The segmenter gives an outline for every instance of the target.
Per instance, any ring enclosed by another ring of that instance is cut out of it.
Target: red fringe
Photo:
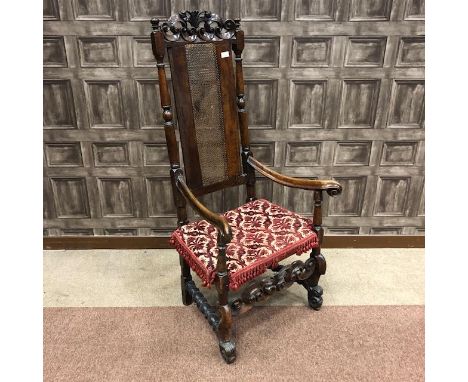
[[[303,238],[298,242],[284,248],[273,255],[265,258],[246,267],[236,272],[229,274],[229,290],[237,290],[240,286],[264,273],[270,267],[276,266],[279,262],[294,254],[299,255],[312,249],[318,246],[318,242],[316,234]],[[169,240],[170,244],[174,246],[177,251],[187,262],[192,270],[196,272],[198,276],[202,279],[204,286],[210,287],[214,281],[215,275],[215,271],[209,271],[206,267],[190,249],[178,234],[174,232]]]
[[[177,251],[184,259],[189,265],[192,270],[196,272],[203,282],[203,286],[211,286],[211,277],[210,273],[213,273],[213,281],[214,279],[214,272],[210,272],[206,267],[198,258],[189,248],[183,240],[175,231],[170,238],[169,243],[174,246]]]
[[[269,257],[265,258],[246,267],[233,274],[230,274],[230,282],[229,286],[231,290],[236,290],[242,285],[264,273],[267,269],[267,268],[276,266],[281,261],[294,254],[299,255],[312,249],[318,246],[317,236],[313,235],[305,238],[298,242],[286,247]]]

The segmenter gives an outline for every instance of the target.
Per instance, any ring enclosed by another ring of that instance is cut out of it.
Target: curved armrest
[[[326,191],[331,196],[339,195],[342,191],[342,186],[338,182],[331,180],[318,180],[297,178],[283,175],[269,168],[250,155],[247,160],[247,161],[253,168],[266,177],[278,183],[289,187],[300,188],[305,190]]]
[[[196,197],[189,188],[186,184],[180,171],[175,174],[175,179],[176,185],[179,190],[185,198],[194,208],[200,215],[219,230],[221,236],[218,241],[219,243],[224,245],[230,242],[232,238],[232,232],[227,220],[224,216],[215,213],[202,204]]]

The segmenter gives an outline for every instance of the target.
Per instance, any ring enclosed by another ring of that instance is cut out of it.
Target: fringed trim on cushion
[[[236,290],[245,283],[261,275],[270,267],[276,266],[279,262],[292,255],[300,255],[318,246],[318,240],[317,235],[313,234],[305,238],[284,248],[274,255],[263,259],[250,265],[245,268],[233,273],[229,272],[229,290]],[[176,231],[171,236],[169,243],[174,246],[178,253],[186,260],[190,267],[202,280],[203,286],[210,287],[214,280],[216,275],[216,271],[209,271],[206,267],[193,253]]]
[[[181,237],[177,233],[176,231],[172,233],[170,238],[169,243],[174,246],[177,251],[184,259],[189,265],[192,270],[195,271],[202,281],[202,285],[209,287],[214,279],[214,272],[208,272],[208,270],[205,266],[193,253],[185,243]]]
[[[276,266],[281,261],[294,254],[299,255],[312,249],[318,246],[318,240],[315,234],[304,238],[299,241],[288,246],[279,251],[270,257],[267,257],[244,268],[232,274],[230,272],[230,281],[229,286],[230,290],[235,290],[247,282],[259,276],[265,272],[267,268]]]

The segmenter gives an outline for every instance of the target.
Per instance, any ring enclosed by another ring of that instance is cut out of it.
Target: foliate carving
[[[242,305],[251,305],[257,302],[264,300],[276,292],[290,287],[295,282],[301,282],[311,277],[314,272],[316,265],[316,259],[312,257],[305,261],[297,260],[287,266],[279,267],[279,271],[272,277],[265,278],[259,281],[256,281],[247,286],[243,291],[240,297],[232,301],[230,305],[234,311],[241,311],[245,309]]]
[[[172,16],[166,21],[161,21],[155,18],[151,20],[152,27],[154,31],[162,31],[167,41],[179,41],[184,40],[189,42],[208,41],[215,41],[234,38],[235,30],[239,28],[240,20],[236,20],[228,19],[224,20],[217,15],[208,11],[202,11],[197,10],[193,11],[184,11]]]

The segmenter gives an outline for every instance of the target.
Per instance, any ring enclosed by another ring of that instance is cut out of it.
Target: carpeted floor
[[[50,308],[45,310],[45,369],[44,376],[46,381],[204,381],[208,380],[269,381],[305,380],[326,381],[423,381],[424,328],[424,307],[404,306],[379,306],[375,307],[326,307],[319,312],[299,307],[261,307],[244,315],[237,323],[238,358],[234,365],[225,365],[219,355],[215,336],[195,307],[143,308]]]
[[[373,259],[359,251],[334,251],[327,258],[333,266],[328,268],[324,283],[324,307],[318,312],[305,307],[305,290],[299,289],[290,291],[281,296],[282,306],[260,306],[236,319],[237,359],[233,365],[225,365],[219,354],[215,335],[195,306],[183,307],[178,301],[180,290],[172,286],[174,276],[161,276],[155,285],[149,274],[161,274],[162,268],[176,271],[173,251],[133,252],[131,256],[125,256],[124,251],[106,251],[104,257],[90,256],[90,251],[46,251],[44,265],[44,381],[51,381],[278,381],[424,381],[424,317],[423,250],[392,252],[376,250]],[[408,258],[406,269],[398,260],[398,256]],[[360,293],[366,305],[356,304]],[[361,288],[350,292],[346,284]],[[407,279],[404,290],[398,283]],[[162,288],[167,292],[158,295],[157,288]],[[352,281],[350,276],[353,272],[358,281]],[[141,278],[147,281],[135,284]],[[116,294],[112,299],[107,294]]]

